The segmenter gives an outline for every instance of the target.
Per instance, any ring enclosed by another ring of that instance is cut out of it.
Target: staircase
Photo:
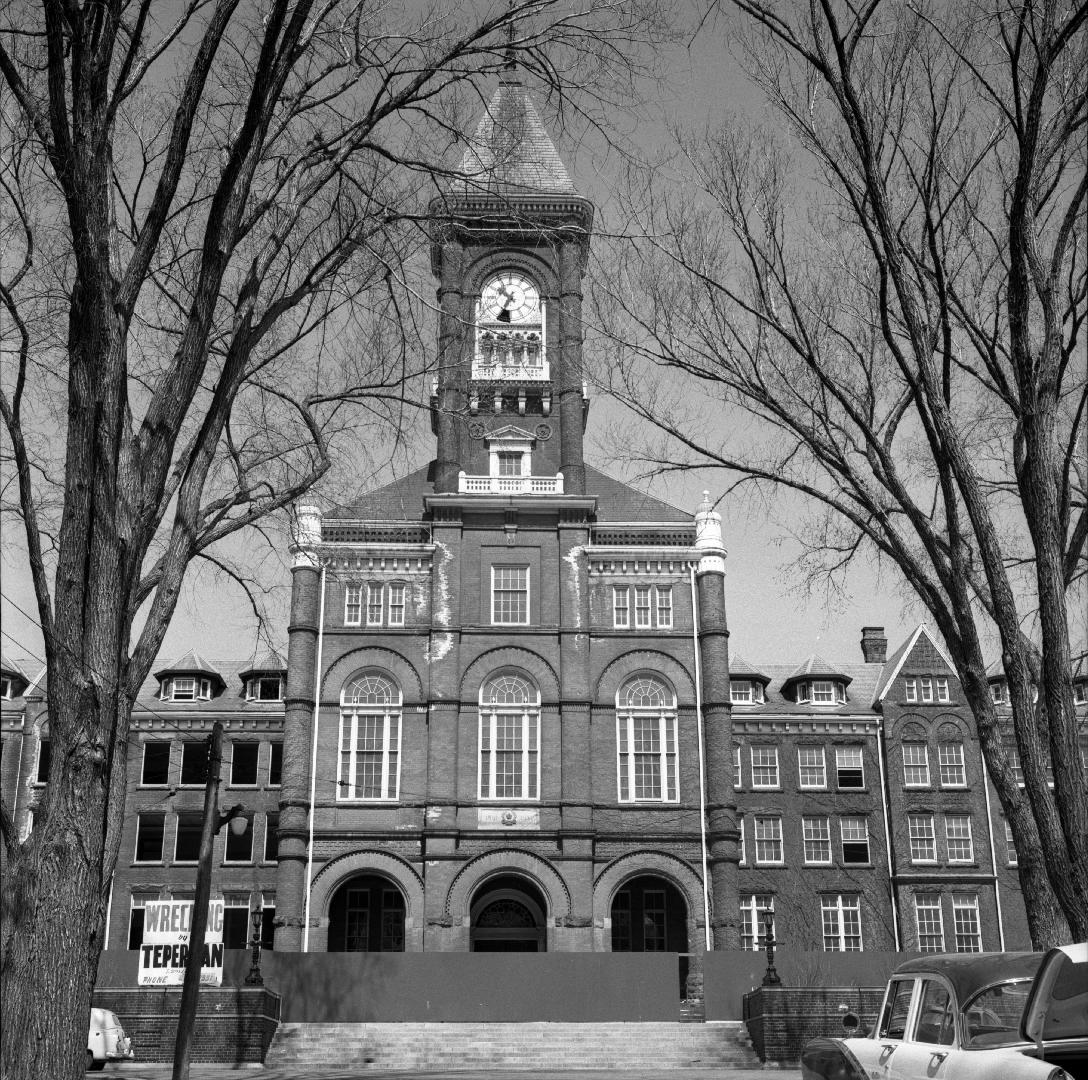
[[[370,1067],[393,1070],[504,1068],[509,1070],[578,1069],[641,1069],[670,1070],[727,1066],[755,1068],[761,1067],[741,1021],[697,1023],[683,1022],[609,1023],[281,1023],[266,1058],[266,1067]]]

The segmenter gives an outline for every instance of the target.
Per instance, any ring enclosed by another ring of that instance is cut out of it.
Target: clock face
[[[540,322],[540,300],[538,291],[531,281],[518,273],[507,271],[497,275],[487,281],[482,290],[480,304],[480,316],[482,320],[506,323]]]

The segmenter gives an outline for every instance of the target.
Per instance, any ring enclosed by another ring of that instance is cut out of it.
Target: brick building
[[[216,719],[226,727],[221,805],[242,804],[251,827],[242,837],[217,836],[213,888],[228,898],[228,945],[242,944],[249,909],[262,909],[265,940],[281,951],[669,951],[688,955],[688,989],[698,982],[708,929],[714,949],[759,947],[765,909],[783,946],[803,950],[1020,948],[1029,944],[1011,848],[952,665],[923,626],[891,653],[881,628],[863,629],[860,660],[727,655],[726,558],[720,518],[707,501],[691,514],[619,483],[584,463],[582,441],[590,410],[582,371],[581,284],[593,220],[515,74],[496,91],[439,215],[431,249],[439,303],[439,372],[431,405],[437,457],[426,467],[343,508],[298,512],[287,664],[274,654],[249,663],[207,661],[193,652],[153,673],[133,710],[127,823],[110,906],[109,948],[136,947],[146,898],[192,895],[207,732]],[[49,766],[43,682],[3,663],[3,793],[22,830],[30,829]],[[1088,739],[1088,674],[1076,682]]]

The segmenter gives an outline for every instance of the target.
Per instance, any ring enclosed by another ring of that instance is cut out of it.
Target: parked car
[[[844,1019],[846,1038],[818,1038],[804,1047],[801,1060],[803,1080],[1069,1080],[1088,1080],[1088,943],[1037,953],[942,954],[920,957],[903,963],[892,973],[873,1032],[862,1036],[858,1016],[848,1013]]]
[[[130,1040],[126,1034],[118,1016],[110,1010],[98,1008],[91,1008],[87,1048],[87,1068],[91,1070],[103,1070],[107,1061],[131,1060],[135,1056]]]

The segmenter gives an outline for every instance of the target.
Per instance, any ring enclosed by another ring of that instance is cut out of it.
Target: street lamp
[[[781,980],[774,966],[774,950],[776,943],[773,932],[774,912],[772,908],[766,908],[761,911],[762,920],[764,925],[764,931],[767,959],[767,969],[762,981],[762,986],[781,986]]]
[[[254,908],[251,915],[252,931],[252,938],[250,943],[252,950],[251,968],[244,980],[246,985],[263,985],[264,980],[260,969],[261,945],[261,935],[263,912],[262,908]]]

